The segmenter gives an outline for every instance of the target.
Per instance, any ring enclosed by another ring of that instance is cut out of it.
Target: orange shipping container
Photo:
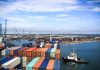
[[[41,53],[41,57],[45,57],[45,53],[48,48],[42,48]]]
[[[56,59],[60,59],[60,49],[58,49],[57,48],[56,53],[55,55]]]
[[[38,48],[33,51],[32,52],[32,57],[35,58],[36,56],[36,52]]]
[[[39,68],[42,63],[44,59],[44,57],[41,57],[35,64],[33,68],[33,70],[39,70]]]
[[[4,48],[3,42],[2,44],[0,41],[0,49]]]
[[[54,64],[54,60],[49,60],[48,64],[46,68],[46,70],[53,70],[54,68],[53,69]]]
[[[36,57],[41,57],[41,52],[42,48],[38,48],[36,51]]]
[[[26,49],[23,54],[23,56],[30,57],[32,57],[32,51],[36,49],[36,47],[34,47],[32,48]]]
[[[50,43],[46,43],[45,46],[45,48],[50,48]]]
[[[18,56],[22,56],[21,57],[23,56],[23,51],[29,48],[27,47],[25,47],[21,49],[18,51]]]

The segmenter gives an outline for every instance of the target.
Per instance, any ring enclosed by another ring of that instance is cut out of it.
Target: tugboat
[[[73,48],[73,53],[72,51],[67,57],[62,57],[63,61],[66,62],[71,62],[83,64],[85,63],[89,63],[89,62],[83,59],[77,58],[77,55],[74,51],[74,50]]]

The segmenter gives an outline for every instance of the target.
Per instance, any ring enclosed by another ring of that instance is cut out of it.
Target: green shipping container
[[[50,53],[50,58],[55,58],[55,54],[56,50],[57,49],[53,48]]]
[[[35,58],[26,66],[26,70],[32,70],[32,69],[35,64],[39,59],[41,57],[37,57]]]

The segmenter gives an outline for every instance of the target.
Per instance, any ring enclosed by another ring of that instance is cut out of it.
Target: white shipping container
[[[22,61],[25,62],[27,62],[27,57],[22,57]]]
[[[9,48],[2,50],[2,55],[4,56],[8,54],[9,54],[10,50],[10,48]]]
[[[2,50],[1,55],[4,56],[10,53],[10,50],[12,50],[20,48],[21,47],[11,47],[13,48],[9,48]],[[8,51],[9,51],[9,52],[8,53]]]
[[[28,65],[27,58],[27,57],[22,57],[22,67],[26,67],[27,63]]]
[[[20,57],[15,57],[17,58],[14,58],[11,60],[1,65],[1,67],[6,68],[13,68],[20,64]]]
[[[55,43],[54,46],[55,50],[57,47],[57,43]]]
[[[22,47],[18,46],[16,47],[11,47],[10,50],[14,50]]]
[[[24,62],[26,61],[22,62],[22,67],[26,67],[28,63],[29,62]]]
[[[1,51],[3,52],[1,53],[3,57],[4,54],[5,57],[5,49]]]
[[[4,37],[0,37],[0,42],[2,42],[3,38]]]

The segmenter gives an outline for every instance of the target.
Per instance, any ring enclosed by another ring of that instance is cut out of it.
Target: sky
[[[100,0],[0,0],[0,24],[2,24],[2,28],[4,32],[5,19],[7,19],[7,33],[83,33],[81,34],[87,33],[100,34]]]

